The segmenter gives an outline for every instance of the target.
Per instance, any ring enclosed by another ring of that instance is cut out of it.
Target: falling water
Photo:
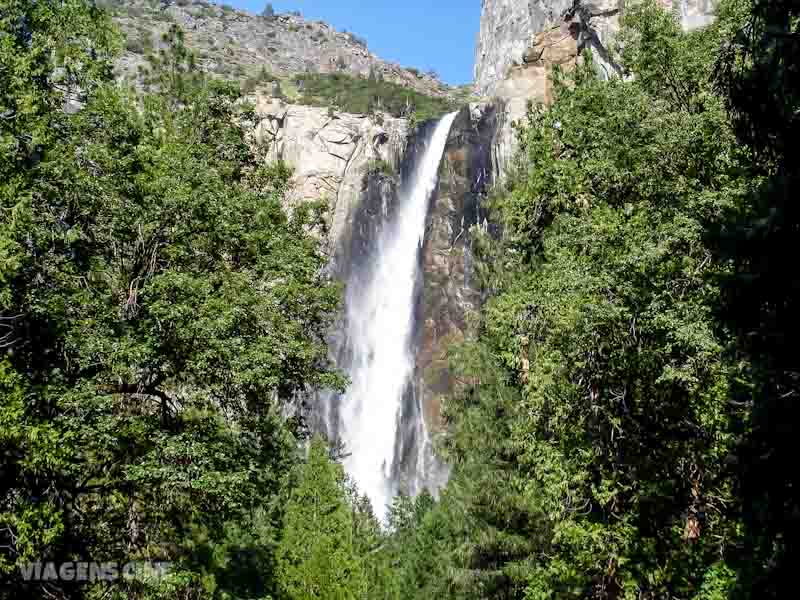
[[[423,241],[430,198],[437,184],[439,167],[451,126],[456,113],[444,117],[437,125],[401,196],[391,221],[385,225],[379,235],[367,277],[360,285],[349,285],[346,297],[346,334],[349,351],[347,370],[352,383],[340,402],[338,413],[339,436],[349,454],[344,463],[346,470],[355,480],[361,492],[367,494],[378,516],[383,518],[387,505],[398,489],[398,454],[409,441],[402,439],[403,431],[416,431],[416,446],[427,445],[427,433],[421,409],[411,411],[416,423],[400,423],[409,417],[402,405],[408,394],[414,371],[415,360],[413,344],[414,321],[419,265],[419,250]],[[425,469],[424,455],[429,449],[417,447],[415,470]]]

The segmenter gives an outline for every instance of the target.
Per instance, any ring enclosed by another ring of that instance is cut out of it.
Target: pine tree
[[[325,443],[319,438],[314,438],[311,443],[308,460],[299,470],[297,487],[291,492],[285,515],[283,537],[277,552],[278,576],[281,588],[287,597],[293,600],[305,600],[309,598],[344,600],[360,597],[364,584],[362,570],[355,552],[353,535],[354,527],[352,509],[347,500],[346,480],[342,467],[330,460]]]

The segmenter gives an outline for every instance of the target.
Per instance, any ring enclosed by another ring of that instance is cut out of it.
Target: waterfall
[[[405,491],[413,494],[428,483],[426,470],[433,461],[422,411],[414,392],[413,379],[415,367],[414,316],[419,291],[420,249],[423,243],[429,202],[438,182],[438,170],[456,112],[444,117],[435,127],[408,180],[404,184],[396,206],[378,234],[367,268],[349,280],[345,297],[345,316],[346,358],[339,364],[349,375],[351,384],[343,396],[338,399],[336,431],[348,454],[344,462],[345,469],[356,482],[361,493],[367,494],[378,517],[384,518],[387,505],[398,491],[402,459],[411,455],[414,464],[405,468],[412,474]]]

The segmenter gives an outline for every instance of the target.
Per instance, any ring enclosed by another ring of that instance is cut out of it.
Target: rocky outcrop
[[[255,97],[255,108],[260,121],[256,128],[256,140],[268,144],[268,161],[282,160],[294,169],[293,183],[288,202],[290,206],[306,200],[326,199],[331,207],[329,225],[332,250],[347,246],[346,239],[352,226],[357,207],[366,185],[367,174],[379,164],[398,172],[409,134],[409,121],[388,116],[367,116],[342,113],[329,109],[288,104],[278,99],[266,97]]]
[[[579,56],[578,36],[574,27],[568,22],[562,22],[559,26],[553,27],[535,36],[524,56],[524,64],[511,67],[505,79],[498,83],[495,92],[497,98],[496,103],[500,108],[499,123],[493,146],[493,171],[499,181],[507,171],[517,148],[516,135],[513,124],[525,118],[528,102],[548,103],[552,101],[552,82],[551,75],[553,67],[557,65],[567,71],[575,65]]]
[[[455,91],[432,75],[385,61],[370,52],[364,40],[351,33],[338,31],[324,22],[307,20],[298,14],[279,14],[268,18],[204,0],[162,0],[156,3],[145,0],[104,0],[113,12],[114,19],[126,36],[126,50],[116,66],[119,77],[137,81],[139,67],[145,64],[145,54],[159,45],[162,35],[173,24],[179,25],[184,31],[187,46],[194,51],[200,68],[223,78],[238,81],[258,74],[262,68],[273,76],[284,77],[298,73],[315,73],[338,72],[366,76],[372,73],[392,82],[431,96],[451,96]]]
[[[624,0],[554,0],[544,3],[527,0],[484,0],[482,20],[475,69],[477,90],[494,97],[494,101],[501,109],[493,152],[493,166],[497,180],[501,180],[508,170],[517,147],[516,134],[512,124],[525,117],[528,102],[549,104],[552,100],[552,71],[555,66],[568,71],[578,63],[584,50],[589,50],[601,75],[608,76],[621,71],[608,49],[611,41],[619,30],[619,24],[624,8]],[[710,23],[713,0],[660,0],[665,9],[674,11],[687,30]]]
[[[580,51],[585,48],[590,50],[602,73],[611,73],[616,67],[608,52],[609,45],[619,28],[619,19],[624,9],[624,0],[483,0],[482,7],[481,25],[476,52],[475,81],[476,90],[483,95],[495,95],[501,82],[508,77],[511,68],[526,65],[537,35],[557,27],[568,25]],[[660,0],[665,9],[675,11],[686,30],[707,24],[712,18],[713,0]]]
[[[478,92],[484,95],[493,95],[497,84],[506,77],[508,69],[514,64],[521,64],[523,55],[528,48],[533,35],[553,26],[558,20],[562,12],[570,6],[572,0],[482,0],[481,24],[476,52],[475,75],[474,83]]]

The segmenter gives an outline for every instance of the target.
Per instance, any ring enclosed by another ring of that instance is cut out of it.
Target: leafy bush
[[[380,174],[385,175],[390,177],[394,176],[395,172],[391,165],[386,161],[382,159],[377,159],[370,161],[367,167],[367,175],[376,175]]]
[[[304,434],[283,415],[283,402],[307,387],[341,387],[341,379],[327,367],[325,334],[338,304],[339,290],[323,275],[327,258],[322,241],[308,233],[324,226],[321,202],[305,202],[289,215],[284,209],[291,171],[281,163],[264,165],[262,148],[250,142],[254,114],[230,85],[208,80],[197,69],[177,27],[170,30],[138,97],[110,80],[117,38],[109,17],[84,0],[52,2],[5,2],[0,20],[0,122],[0,256],[0,347],[0,598],[258,598],[275,597],[273,554],[280,538],[285,558],[314,545],[312,559],[324,554],[353,527],[340,467],[327,463],[318,443],[309,468],[297,469],[305,490],[325,495],[325,503],[303,505],[304,497],[283,485],[300,459],[295,433]],[[19,569],[34,557],[76,560],[122,556],[135,560],[154,555],[177,566],[163,582],[119,581],[88,584],[80,592],[63,582],[25,582]],[[56,57],[73,57],[70,76],[87,98],[80,112],[63,111],[67,88],[56,84]],[[330,568],[311,572],[338,575],[353,564],[352,550]],[[338,520],[328,536],[316,535],[332,517]],[[286,504],[287,535],[278,537]],[[304,577],[290,567],[288,584]]]
[[[333,74],[306,74],[298,76],[297,84],[302,96],[301,102],[311,105],[318,106],[336,105],[345,112],[360,114],[366,114],[376,111],[383,111],[397,117],[415,115],[422,121],[440,116],[457,108],[449,99],[428,96],[394,83],[337,73]]]

